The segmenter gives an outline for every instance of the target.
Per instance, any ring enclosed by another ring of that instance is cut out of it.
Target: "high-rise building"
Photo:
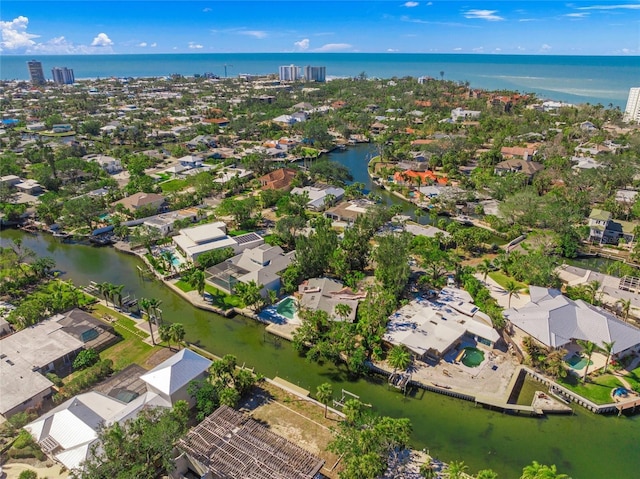
[[[42,67],[42,63],[36,60],[32,60],[27,62],[31,83],[35,85],[42,85],[46,83]]]
[[[624,121],[629,122],[633,122],[640,123],[640,87],[635,87],[630,89],[630,90],[623,118]]]
[[[305,81],[326,82],[326,67],[322,66],[323,67],[315,66],[305,66],[303,69],[303,77]]]
[[[75,80],[74,75],[73,69],[70,69],[66,67],[53,67],[52,72],[53,81],[57,84],[73,84]]]
[[[300,77],[300,67],[296,66],[292,64],[293,65],[281,66],[279,68],[279,81],[297,81]]]

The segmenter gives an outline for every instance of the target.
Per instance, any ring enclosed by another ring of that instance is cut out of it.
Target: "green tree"
[[[257,311],[262,306],[263,300],[261,293],[263,286],[258,284],[252,279],[249,283],[239,282],[235,285],[235,290],[241,301],[244,307],[249,307]]]
[[[71,475],[73,479],[89,478],[96,479],[111,479],[115,478],[130,479],[152,479],[167,474],[174,469],[175,445],[178,439],[186,433],[189,407],[185,401],[178,401],[172,409],[152,408],[142,410],[135,418],[122,423],[116,422],[112,425],[99,430],[97,442],[91,449],[82,469],[72,471]]]
[[[520,288],[514,281],[510,280],[506,283],[505,287],[505,291],[508,295],[508,309],[512,308],[511,307],[511,300],[512,296],[520,297],[518,295]]]
[[[38,475],[35,471],[29,470],[25,470],[21,471],[18,477],[18,479],[38,479]]]
[[[486,258],[485,257],[481,263],[476,266],[476,269],[479,273],[483,274],[483,281],[486,282],[487,277],[489,273],[489,272],[493,271],[494,267],[490,260]]]
[[[200,269],[196,268],[188,275],[188,281],[189,285],[195,288],[200,296],[204,298],[205,286],[205,273]]]
[[[492,470],[490,469],[483,469],[485,470],[481,470],[475,475],[476,479],[498,479],[498,474]]]
[[[617,304],[620,305],[622,315],[625,322],[627,322],[631,306],[631,300],[629,299],[621,299],[617,301]]]
[[[91,348],[80,351],[73,362],[73,368],[76,370],[80,370],[85,369],[95,364],[100,360],[99,354],[94,348]]]
[[[158,332],[160,340],[163,342],[167,342],[167,344],[170,350],[172,350],[171,345],[172,338],[171,335],[170,330],[170,326],[165,324],[158,328]]]
[[[528,465],[523,468],[523,472],[519,479],[571,479],[566,474],[562,474],[558,473],[555,465],[549,466],[541,464],[536,461],[533,461],[532,464]]]
[[[598,349],[604,352],[607,356],[606,363],[605,361],[604,373],[606,373],[609,365],[612,354],[613,349],[616,341],[609,341],[611,342],[602,341],[602,347]]]
[[[392,347],[388,354],[387,358],[387,362],[396,370],[404,371],[408,368],[412,361],[411,355],[408,350],[403,345],[397,345]]]
[[[325,419],[327,417],[328,407],[329,402],[333,399],[333,389],[330,383],[323,383],[317,387],[316,396],[319,402],[325,405],[324,415]]]
[[[378,237],[378,245],[373,254],[373,258],[376,264],[375,273],[376,279],[395,297],[399,297],[406,285],[411,272],[409,264],[409,256],[410,238],[408,234],[388,234]]]
[[[448,479],[462,479],[469,467],[465,465],[463,461],[453,461],[448,464],[446,470],[446,474]]]
[[[169,328],[169,332],[171,340],[177,345],[179,350],[184,339],[186,332],[184,326],[180,323],[172,323]]]
[[[587,362],[586,362],[584,374],[582,380],[584,384],[588,375],[588,372],[591,361],[592,354],[596,351],[597,345],[590,341],[586,340],[577,340],[577,342],[581,347],[583,353],[587,355]]]

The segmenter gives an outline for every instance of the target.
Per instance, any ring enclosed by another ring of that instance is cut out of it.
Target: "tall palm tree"
[[[203,270],[196,268],[190,273],[188,283],[197,290],[200,296],[204,298],[205,284],[205,274]]]
[[[142,310],[147,319],[149,326],[149,330],[151,338],[152,343],[155,347],[156,344],[153,332],[153,324],[152,320],[153,314],[153,306],[151,300],[147,298],[141,298],[139,302],[140,309]]]
[[[587,356],[587,362],[585,366],[585,370],[582,381],[585,382],[587,377],[588,373],[589,366],[591,362],[591,357],[593,353],[597,348],[596,344],[590,341],[586,340],[577,340],[577,343],[582,347],[583,351]]]
[[[590,302],[591,304],[595,305],[597,304],[596,300],[596,296],[602,284],[599,281],[595,280],[585,285],[585,291],[589,294]]]
[[[483,280],[486,284],[486,280],[489,272],[491,272],[494,268],[494,266],[489,259],[485,258],[481,263],[476,266],[476,269],[478,272],[483,274]]]
[[[340,317],[342,321],[346,320],[352,312],[352,308],[348,305],[343,303],[338,303],[334,308],[335,313]]]
[[[512,308],[511,307],[511,299],[514,295],[519,298],[518,292],[520,291],[520,288],[514,281],[510,280],[506,283],[505,288],[505,290],[508,294],[508,309]]]
[[[102,282],[97,285],[97,288],[99,292],[103,297],[105,301],[107,308],[109,305],[109,300],[111,297],[112,290],[114,285],[108,282]]]
[[[631,300],[629,299],[621,299],[617,301],[617,304],[619,304],[621,308],[621,312],[623,315],[623,319],[626,323],[627,322],[631,306]]]
[[[180,323],[174,323],[169,326],[169,331],[171,339],[177,345],[179,350],[185,335],[185,330],[184,326]]]
[[[170,350],[172,350],[171,345],[171,341],[172,339],[169,325],[164,325],[159,328],[158,329],[159,336],[161,341],[166,342]]]
[[[567,479],[570,477],[565,474],[558,473],[555,465],[549,466],[541,464],[536,461],[533,461],[532,464],[528,465],[523,468],[523,472],[520,479]]]
[[[124,288],[124,285],[112,285],[111,292],[112,301],[115,307],[116,303],[121,310],[122,307],[122,292]]]
[[[332,387],[330,383],[323,383],[317,387],[316,395],[319,402],[325,405],[324,417],[327,418],[328,404],[331,400],[333,396],[333,391]]]
[[[606,373],[609,365],[612,352],[615,342],[615,341],[608,342],[604,341],[602,341],[602,346],[600,349],[607,354],[607,357],[604,369],[605,374]]]

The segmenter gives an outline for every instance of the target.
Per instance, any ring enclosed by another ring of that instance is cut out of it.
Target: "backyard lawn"
[[[623,386],[621,382],[614,376],[610,374],[605,374],[597,377],[591,381],[583,384],[581,378],[573,374],[569,374],[566,378],[558,380],[559,384],[564,386],[576,393],[592,401],[597,404],[605,404],[613,402],[611,395],[612,389],[618,387]]]
[[[220,290],[219,290],[208,284],[205,284],[205,292],[208,293],[211,300],[212,305],[225,310],[235,307],[243,307],[239,297],[234,295],[229,295]],[[178,280],[175,284],[178,288],[184,292],[194,291],[196,289],[183,280]]]
[[[118,371],[133,363],[143,365],[156,349],[142,340],[148,336],[148,334],[136,328],[133,320],[112,310],[107,308],[100,304],[93,305],[94,313],[97,317],[104,317],[106,314],[117,319],[112,323],[116,332],[122,337],[122,340],[106,349],[100,353],[101,359],[111,359],[114,364],[114,370]]]
[[[521,290],[527,288],[526,284],[515,280],[512,278],[499,271],[492,271],[488,273],[488,276],[501,286],[502,288],[506,288],[508,282],[513,281]]]
[[[178,179],[174,179],[160,183],[161,190],[165,193],[169,193],[179,191],[184,189],[188,184],[187,180]]]

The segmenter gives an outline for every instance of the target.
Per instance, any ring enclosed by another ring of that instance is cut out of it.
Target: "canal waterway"
[[[186,340],[218,355],[235,354],[240,362],[269,377],[279,376],[312,392],[322,382],[331,382],[338,396],[341,387],[359,395],[364,402],[372,404],[376,411],[386,415],[410,418],[414,427],[413,445],[418,448],[425,448],[442,460],[463,460],[474,471],[491,466],[503,478],[517,478],[523,466],[534,460],[556,464],[561,471],[569,474],[575,479],[587,479],[635,477],[640,467],[640,456],[636,448],[640,438],[640,417],[610,417],[598,416],[577,408],[575,416],[562,416],[539,419],[513,416],[487,410],[468,402],[421,391],[407,399],[394,390],[388,390],[385,382],[377,377],[355,380],[349,378],[344,369],[333,365],[309,363],[295,352],[289,343],[264,332],[264,325],[243,317],[226,318],[194,308],[159,282],[143,279],[137,272],[138,258],[117,252],[113,249],[62,243],[51,236],[36,236],[13,230],[4,230],[1,235],[0,244],[6,246],[13,238],[21,238],[25,247],[33,249],[38,255],[52,256],[65,279],[72,279],[76,285],[88,285],[90,281],[125,284],[125,292],[139,297],[160,298],[165,322],[181,322],[187,331]]]
[[[218,355],[233,354],[243,363],[268,377],[279,376],[312,392],[323,382],[331,382],[337,397],[342,388],[358,395],[378,412],[385,415],[410,418],[413,426],[412,445],[419,449],[424,448],[440,460],[464,460],[472,473],[487,467],[498,471],[500,479],[517,479],[523,467],[533,460],[548,464],[556,464],[559,470],[577,479],[626,478],[636,477],[640,468],[640,417],[604,417],[576,408],[574,416],[555,416],[541,419],[510,415],[484,409],[471,403],[428,392],[415,391],[408,397],[387,388],[385,380],[375,377],[352,380],[343,368],[328,364],[320,365],[308,362],[297,354],[288,342],[265,333],[264,325],[240,316],[228,318],[194,308],[159,282],[141,278],[136,267],[142,264],[136,257],[117,252],[113,249],[63,243],[51,236],[27,234],[16,230],[3,230],[0,235],[0,245],[7,246],[13,238],[21,238],[24,246],[32,249],[40,256],[51,256],[65,279],[71,279],[77,285],[86,286],[92,281],[125,284],[125,292],[134,296],[160,299],[165,323],[181,322],[186,328],[186,340]],[[355,149],[332,154],[331,158],[349,166],[347,159],[356,163],[351,168],[355,181],[362,181],[368,189],[373,189],[366,173],[366,162],[361,154],[348,156]],[[390,195],[389,201],[397,200]]]

